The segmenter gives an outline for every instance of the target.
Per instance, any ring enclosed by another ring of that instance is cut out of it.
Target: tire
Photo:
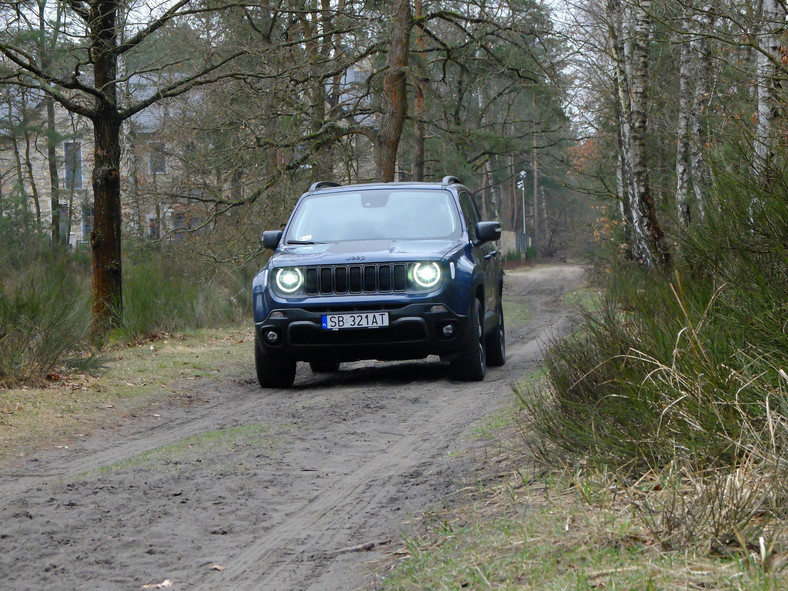
[[[479,300],[475,298],[469,314],[464,340],[463,347],[460,355],[452,364],[452,374],[454,378],[464,381],[482,381],[486,372],[486,341],[483,331],[483,309]]]
[[[499,324],[493,332],[486,338],[487,365],[491,367],[499,367],[505,364],[506,347],[505,342],[505,326],[502,302],[499,297],[498,310]]]
[[[310,369],[315,373],[332,373],[337,372],[340,366],[340,362],[328,361],[309,361]]]
[[[259,337],[256,333],[255,338],[255,361],[257,378],[261,388],[288,388],[292,386],[295,378],[296,368],[296,362],[289,360],[273,360],[267,357],[260,346]]]

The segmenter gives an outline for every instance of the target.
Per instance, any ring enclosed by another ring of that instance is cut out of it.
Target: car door
[[[473,248],[475,263],[481,267],[484,277],[485,302],[483,302],[486,314],[497,310],[497,284],[498,266],[495,254],[497,246],[492,241]],[[477,241],[476,230],[476,224],[482,220],[477,206],[469,193],[462,191],[460,195],[460,204],[468,226],[469,235],[472,242]]]

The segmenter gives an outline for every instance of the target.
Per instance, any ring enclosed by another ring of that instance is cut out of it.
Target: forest
[[[282,225],[297,197],[314,181],[429,180],[457,174],[473,191],[485,216],[532,240],[511,259],[581,261],[588,264],[601,293],[583,312],[582,328],[572,337],[553,343],[546,357],[546,378],[538,386],[517,388],[518,399],[532,418],[533,452],[547,463],[614,469],[622,480],[640,483],[646,474],[661,490],[637,506],[662,543],[670,548],[771,545],[786,517],[785,453],[788,440],[788,178],[786,174],[788,41],[785,0],[390,0],[288,0],[268,1],[0,0],[0,387],[34,382],[65,363],[85,364],[111,340],[133,341],[161,331],[243,322],[249,316],[248,285],[264,256],[259,233]]]

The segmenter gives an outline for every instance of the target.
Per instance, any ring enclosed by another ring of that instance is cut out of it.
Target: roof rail
[[[443,177],[442,182],[441,184],[445,185],[456,184],[462,184],[462,182],[458,177],[450,175],[448,175]]]
[[[333,181],[317,181],[311,185],[308,192],[311,193],[326,187],[336,187],[341,186],[341,184]]]

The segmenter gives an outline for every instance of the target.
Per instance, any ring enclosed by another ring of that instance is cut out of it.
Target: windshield
[[[286,243],[295,244],[380,239],[457,239],[462,231],[459,217],[452,195],[447,191],[437,191],[401,190],[371,190],[310,196],[303,200],[294,215],[287,233]]]

